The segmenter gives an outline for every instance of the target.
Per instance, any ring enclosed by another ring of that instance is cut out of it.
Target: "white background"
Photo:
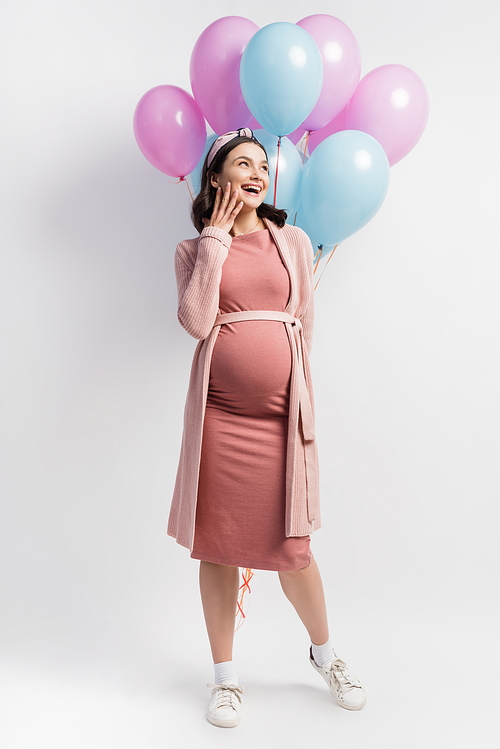
[[[0,49],[2,76],[1,366],[2,388],[2,667],[3,744],[8,747],[132,748],[223,744],[235,740],[243,747],[338,745],[393,748],[498,746],[498,541],[499,305],[498,170],[498,10],[489,0],[479,0],[464,10],[450,0],[395,0],[305,3],[259,0],[244,6],[188,0],[177,5],[149,0],[25,0],[2,10]],[[212,666],[198,591],[198,563],[164,533],[180,445],[184,399],[194,344],[177,323],[172,253],[179,239],[196,235],[190,223],[188,190],[154,169],[137,149],[132,130],[133,109],[144,92],[166,82],[189,89],[189,55],[201,31],[219,16],[241,14],[262,26],[275,21],[294,22],[312,13],[331,13],[348,24],[361,46],[363,75],[380,64],[403,63],[424,80],[431,100],[427,129],[412,153],[392,168],[389,192],[381,210],[365,228],[339,246],[318,288],[313,366],[321,464],[323,528],[313,535],[312,547],[323,574],[334,646],[364,683],[368,704],[358,715],[339,709],[307,662],[308,636],[281,590],[275,573],[256,572],[247,621],[235,637],[235,660],[244,694],[244,718],[237,734],[212,727],[204,717]]]

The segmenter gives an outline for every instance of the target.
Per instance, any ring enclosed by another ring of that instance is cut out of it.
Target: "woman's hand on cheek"
[[[233,226],[235,220],[243,205],[243,201],[237,203],[238,193],[236,189],[231,196],[231,183],[228,182],[223,195],[221,187],[218,186],[212,214],[210,221],[206,218],[202,220],[205,226],[215,226],[229,233]]]

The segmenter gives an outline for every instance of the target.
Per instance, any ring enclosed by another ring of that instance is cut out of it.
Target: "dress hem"
[[[279,567],[275,566],[271,566],[264,564],[251,564],[239,562],[220,557],[208,559],[203,559],[199,556],[191,553],[191,558],[201,561],[206,561],[211,563],[237,567],[244,569],[248,568],[256,570],[273,571],[281,572],[282,571],[296,571],[309,566],[313,558],[313,554],[311,550],[309,552],[309,563],[300,567],[292,567],[280,565]]]

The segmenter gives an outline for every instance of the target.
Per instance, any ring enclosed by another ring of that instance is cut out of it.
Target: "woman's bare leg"
[[[308,566],[298,570],[278,573],[283,591],[296,610],[301,620],[305,626],[313,643],[317,645],[322,645],[328,641],[329,635],[326,606],[322,582],[319,570],[314,557]]]
[[[206,625],[214,663],[220,663],[232,660],[232,651],[235,623],[235,616],[239,585],[239,568],[230,566],[201,561],[199,574],[201,595]]]

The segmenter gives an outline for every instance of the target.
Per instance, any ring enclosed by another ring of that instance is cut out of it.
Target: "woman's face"
[[[264,152],[261,147],[254,143],[246,142],[230,150],[225,160],[222,170],[219,174],[212,173],[211,182],[213,187],[221,186],[223,193],[228,182],[231,182],[231,194],[238,188],[238,202],[243,201],[242,211],[249,210],[254,210],[263,202],[269,186],[269,166]]]

